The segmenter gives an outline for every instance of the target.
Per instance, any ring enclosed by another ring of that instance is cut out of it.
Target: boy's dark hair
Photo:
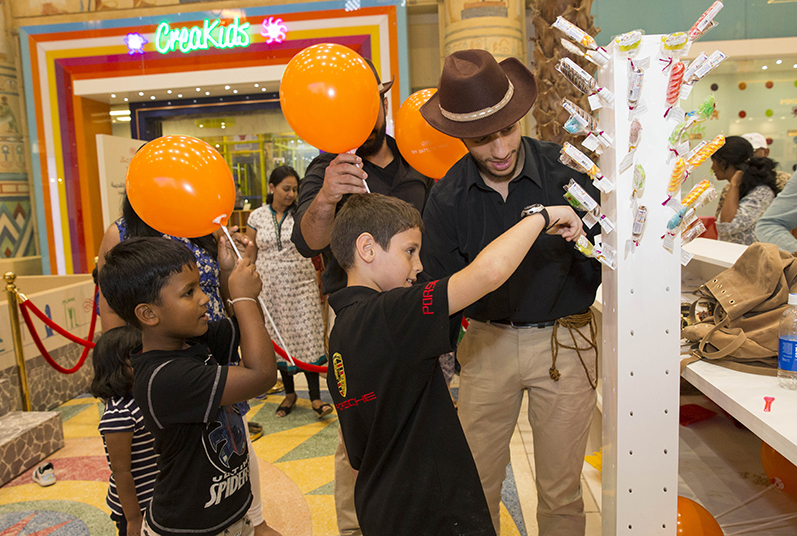
[[[343,269],[350,269],[354,264],[356,239],[363,233],[370,233],[381,248],[387,250],[393,236],[409,229],[416,228],[423,232],[423,221],[418,210],[408,203],[397,198],[373,193],[351,195],[335,218],[331,233],[331,247],[333,254]]]
[[[194,255],[185,244],[161,237],[129,238],[114,247],[105,255],[105,263],[99,273],[99,285],[103,295],[113,311],[124,320],[135,327],[140,327],[135,311],[136,306],[143,303],[160,304],[160,292],[173,274],[181,272],[184,267],[196,265]]]
[[[129,370],[129,354],[137,346],[141,344],[141,334],[139,330],[129,325],[111,329],[103,334],[97,342],[93,352],[93,361],[94,375],[91,385],[90,390],[93,395],[106,401],[113,397],[118,397],[126,395],[132,390],[133,378]]]

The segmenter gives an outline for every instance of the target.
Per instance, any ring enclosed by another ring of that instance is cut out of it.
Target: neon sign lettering
[[[248,22],[240,24],[237,16],[231,25],[221,25],[221,21],[217,19],[212,21],[204,20],[202,27],[196,26],[173,29],[165,21],[158,26],[156,33],[155,45],[158,52],[164,54],[175,51],[179,49],[182,53],[188,53],[197,50],[208,50],[211,46],[219,49],[236,48],[246,48],[250,43],[250,37],[248,31],[250,26]]]

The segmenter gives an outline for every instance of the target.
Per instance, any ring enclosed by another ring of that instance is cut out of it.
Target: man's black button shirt
[[[425,229],[421,251],[424,270],[433,278],[441,278],[453,274],[468,265],[484,247],[519,221],[522,209],[531,204],[566,205],[563,187],[573,178],[598,202],[600,194],[587,176],[573,170],[559,162],[560,145],[523,136],[522,142],[525,152],[525,163],[521,174],[510,182],[506,200],[484,182],[473,159],[469,156],[456,163],[431,191],[424,210]],[[561,237],[541,234],[519,267],[506,283],[465,310],[465,316],[481,321],[510,320],[517,322],[545,322],[584,311],[592,305],[601,279],[600,265],[596,260],[586,258]],[[586,233],[591,241],[601,228],[597,225]]]

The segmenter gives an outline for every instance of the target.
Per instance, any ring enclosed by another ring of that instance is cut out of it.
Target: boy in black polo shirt
[[[120,317],[141,330],[143,344],[130,355],[134,373],[134,397],[143,414],[145,425],[154,436],[159,470],[152,501],[146,513],[142,531],[144,536],[210,536],[220,534],[252,535],[254,530],[246,516],[252,498],[249,481],[249,463],[245,424],[235,404],[267,391],[276,382],[276,365],[272,345],[256,300],[262,286],[253,262],[254,248],[250,243],[245,258],[238,262],[228,277],[228,290],[236,317],[208,323],[207,311],[209,299],[199,287],[200,278],[192,252],[181,243],[162,238],[134,238],[122,242],[111,250],[99,275],[100,287],[110,306]],[[242,366],[226,366],[240,343]],[[223,238],[219,254],[231,265],[230,252]]]
[[[331,249],[348,276],[348,286],[328,298],[337,316],[328,344],[333,367],[326,379],[337,409],[351,465],[358,473],[355,490],[355,505],[363,535],[491,535],[495,533],[478,474],[436,358],[454,348],[460,320],[458,312],[500,286],[514,272],[542,230],[574,241],[582,232],[581,221],[568,206],[534,207],[524,212],[537,217],[524,218],[484,249],[466,268],[449,277],[424,284],[413,285],[422,268],[419,256],[423,223],[419,211],[401,200],[377,194],[352,195],[338,214],[331,233]]]

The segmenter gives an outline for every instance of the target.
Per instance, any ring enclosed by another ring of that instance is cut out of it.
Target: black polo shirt
[[[599,193],[587,176],[573,170],[559,162],[560,145],[523,136],[522,142],[525,152],[525,163],[521,174],[509,183],[509,192],[505,202],[499,193],[486,185],[472,157],[468,156],[456,163],[431,191],[424,212],[425,231],[420,254],[425,270],[433,279],[451,275],[467,266],[484,247],[519,221],[522,209],[530,204],[567,205],[563,187],[573,177],[596,201],[600,200]],[[545,322],[584,311],[592,305],[601,277],[600,265],[596,260],[587,258],[561,237],[541,234],[513,275],[499,288],[466,309],[465,316],[481,321],[508,320],[519,322]],[[591,240],[600,231],[597,225],[587,233]]]
[[[327,378],[328,387],[336,406],[351,467],[359,471],[354,493],[357,516],[364,535],[495,535],[493,525],[475,465],[438,363],[438,356],[452,350],[456,339],[449,336],[450,329],[456,321],[448,316],[447,278],[382,293],[362,286],[347,287],[331,295],[328,301],[338,315],[329,340],[331,368]]]
[[[321,250],[314,250],[308,247],[301,232],[301,219],[323,185],[325,171],[337,154],[323,153],[314,159],[307,168],[305,176],[300,185],[298,200],[298,207],[294,215],[295,222],[292,235],[292,241],[303,256],[312,257],[321,253],[325,263],[325,270],[322,276],[323,292],[330,294],[346,286],[347,276],[334,257],[329,246]],[[371,192],[392,196],[406,201],[422,212],[427,195],[434,184],[434,180],[413,169],[401,156],[396,143],[392,137],[386,135],[386,140],[395,158],[394,162],[383,169],[363,158],[363,169],[368,175],[367,183]],[[340,209],[349,196],[344,196],[337,206],[336,211]],[[391,177],[389,172],[395,164],[395,174]]]

